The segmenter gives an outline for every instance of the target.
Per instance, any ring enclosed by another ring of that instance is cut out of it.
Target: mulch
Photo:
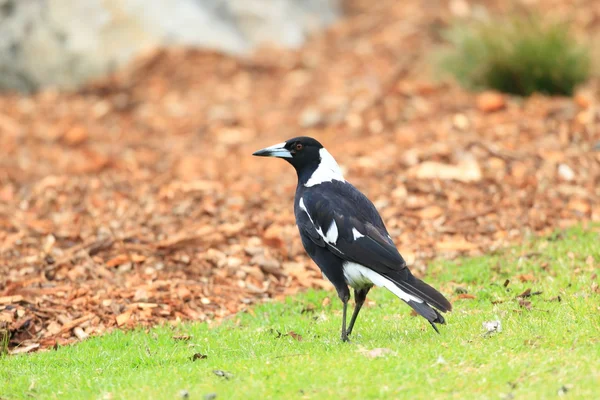
[[[345,171],[346,178],[373,199],[397,245],[417,275],[425,273],[430,259],[487,253],[538,234],[600,218],[600,81],[592,80],[571,98],[532,97],[524,99],[489,93],[469,93],[451,82],[430,79],[430,51],[441,44],[439,29],[449,23],[460,2],[430,2],[349,0],[347,17],[297,50],[263,49],[245,60],[207,51],[184,49],[155,50],[109,77],[74,92],[44,91],[31,96],[8,94],[0,96],[0,302],[0,334],[9,336],[9,348],[18,353],[67,344],[114,329],[194,321],[218,321],[259,302],[282,298],[308,288],[331,288],[304,254],[294,222],[292,202],[296,179],[293,169],[280,160],[251,158],[252,151],[300,135],[314,136],[326,145]],[[600,7],[593,1],[575,17],[600,19]],[[593,20],[579,28],[598,32]],[[555,1],[554,13],[570,2]]]

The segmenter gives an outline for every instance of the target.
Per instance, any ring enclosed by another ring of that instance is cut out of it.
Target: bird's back
[[[362,221],[368,221],[387,235],[387,230],[383,221],[373,203],[361,192],[351,184],[345,181],[335,181],[327,182],[315,186],[307,187],[303,185],[298,185],[296,194],[295,209],[296,217],[301,211],[298,206],[299,200],[304,197],[306,203],[315,197],[322,201],[327,201],[329,207],[334,211],[343,215],[352,215]]]

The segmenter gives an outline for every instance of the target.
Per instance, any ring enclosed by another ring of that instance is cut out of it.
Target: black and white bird
[[[323,274],[334,286],[343,304],[341,339],[346,342],[353,329],[358,315],[369,291],[374,285],[386,288],[406,303],[429,322],[435,331],[439,333],[435,323],[444,324],[445,320],[439,311],[446,312],[452,309],[450,302],[438,291],[421,280],[414,277],[396,247],[375,207],[367,197],[345,180],[337,163],[330,153],[315,139],[308,137],[297,137],[255,152],[254,156],[276,157],[284,159],[295,168],[298,178],[294,204],[294,213],[304,248],[321,270]],[[346,315],[350,292],[348,286],[354,289],[355,307],[349,324],[346,329]]]

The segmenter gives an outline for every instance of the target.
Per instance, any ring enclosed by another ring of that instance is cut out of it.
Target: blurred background
[[[0,0],[0,308],[4,306],[0,322],[9,327],[12,344],[34,341],[49,346],[118,327],[191,319],[210,321],[228,316],[258,301],[281,298],[307,288],[331,288],[302,250],[291,207],[297,177],[284,161],[251,158],[252,151],[300,135],[313,136],[323,143],[339,162],[348,180],[373,199],[398,247],[417,275],[425,273],[431,258],[486,253],[519,242],[528,235],[547,234],[564,227],[600,220],[600,153],[598,63],[600,31],[600,2],[589,0],[403,0]],[[70,332],[74,320],[82,331]]]

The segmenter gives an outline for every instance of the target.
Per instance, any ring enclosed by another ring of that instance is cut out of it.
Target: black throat
[[[296,168],[296,172],[298,177],[298,187],[304,186],[308,181],[319,166],[321,160],[318,160],[313,162],[306,164],[299,168]]]

